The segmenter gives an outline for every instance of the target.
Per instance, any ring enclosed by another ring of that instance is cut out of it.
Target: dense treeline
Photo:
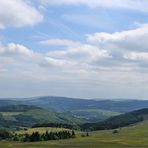
[[[80,128],[76,125],[74,125],[59,123],[45,123],[41,124],[36,124],[33,126],[32,127],[32,128],[45,127],[54,127],[61,128],[74,129],[78,129]]]
[[[74,138],[76,136],[74,131],[73,130],[71,131],[66,130],[57,132],[50,132],[46,131],[45,133],[34,132],[31,134],[25,133],[27,134],[18,134],[9,132],[5,130],[0,130],[0,140],[11,140],[16,141],[31,142],[43,141],[54,140],[66,139],[70,138]]]
[[[0,140],[8,139],[12,137],[12,134],[9,132],[3,129],[0,129]]]
[[[51,132],[46,131],[46,132],[41,134],[38,132],[33,132],[30,136],[29,134],[25,134],[25,137],[23,139],[24,142],[33,142],[42,141],[55,140],[64,139],[73,138],[75,137],[75,133],[73,130],[72,132],[68,131]]]

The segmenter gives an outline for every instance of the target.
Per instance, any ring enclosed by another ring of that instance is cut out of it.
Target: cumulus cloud
[[[147,29],[148,25],[146,24],[138,27],[138,28],[126,31],[119,32],[113,33],[97,33],[93,35],[87,35],[87,39],[86,43],[81,43],[76,41],[64,39],[52,39],[41,41],[42,44],[50,47],[53,46],[64,46],[64,48],[59,50],[50,50],[45,53],[37,53],[30,49],[24,46],[19,44],[11,43],[5,46],[1,45],[0,50],[0,55],[1,59],[5,57],[5,62],[13,59],[17,59],[17,63],[27,66],[31,68],[38,67],[43,73],[45,72],[48,78],[48,73],[52,71],[52,73],[60,71],[61,72],[69,72],[73,71],[78,72],[84,72],[90,73],[90,71],[99,72],[100,70],[107,71],[112,71],[113,69],[119,71],[130,71],[135,69],[141,71],[140,63],[148,61],[148,57],[147,46],[148,48],[147,39],[148,35]],[[22,59],[26,59],[23,62]]]
[[[94,35],[87,35],[87,41],[92,44],[94,44],[100,47],[107,49],[127,50],[138,51],[147,51],[148,49],[148,41],[147,43],[148,37],[148,24],[144,24],[135,29],[124,31],[112,33],[101,32],[93,34]]]
[[[32,57],[34,53],[29,49],[22,45],[13,43],[9,43],[6,47],[1,47],[0,50],[0,55],[7,56],[11,56],[16,55],[14,56],[18,55],[30,57]]]
[[[23,80],[25,83],[25,80],[34,81],[38,80],[38,81],[42,80],[43,81],[48,79],[48,75],[44,67],[40,66],[40,63],[44,61],[45,59],[44,55],[40,53],[34,51],[30,49],[23,45],[14,43],[8,43],[7,45],[3,45],[1,42],[0,53],[0,79],[6,81],[7,85],[9,85],[9,80],[17,81],[19,79],[21,82],[19,83],[21,84]]]
[[[133,65],[127,64],[123,60],[120,64],[116,61],[116,66],[111,62],[114,58],[111,53],[106,50],[101,49],[94,45],[82,44],[76,47],[67,47],[61,51],[50,51],[46,54],[40,53],[36,53],[30,49],[22,45],[13,43],[9,43],[8,45],[0,47],[0,71],[1,85],[3,89],[5,85],[10,86],[10,90],[13,90],[12,94],[21,87],[21,90],[25,89],[22,94],[24,95],[28,94],[28,90],[31,94],[33,93],[28,87],[36,89],[34,91],[35,95],[41,95],[45,94],[49,95],[49,92],[54,95],[56,94],[61,95],[67,95],[67,90],[70,91],[69,95],[78,92],[78,96],[86,97],[91,96],[96,96],[101,93],[103,97],[102,91],[114,93],[118,90],[119,94],[124,90],[126,93],[133,94],[128,91],[138,85],[138,91],[136,95],[140,92],[140,87],[147,79],[147,75],[133,70]],[[14,84],[15,80],[15,88],[8,83]],[[98,60],[98,64],[94,64],[93,61],[95,61]],[[132,58],[128,56],[124,58]],[[105,62],[107,65],[103,66]],[[16,92],[16,93],[18,96],[18,92]],[[35,93],[38,92],[38,94]]]
[[[92,8],[97,7],[114,8],[122,8],[134,10],[145,12],[148,12],[147,8],[148,6],[148,1],[146,0],[123,0],[125,1],[121,0],[53,0],[55,1],[47,0],[39,0],[43,3],[41,4],[47,5],[45,4],[52,5],[85,5]]]
[[[64,50],[60,51],[54,51],[48,52],[48,54],[47,55],[55,58],[62,59],[73,60],[77,61],[82,62],[84,61],[88,63],[93,60],[107,58],[111,58],[111,55],[105,50],[100,49],[94,46],[87,44],[81,44],[78,46],[74,47],[70,47]]]
[[[42,21],[43,17],[37,9],[23,0],[0,0],[0,28],[2,29],[8,27],[16,27],[31,26]]]
[[[137,96],[135,97],[147,96],[148,80],[147,74],[148,70],[147,66],[148,64],[148,24],[140,25],[137,28],[125,31],[116,32],[112,33],[102,32],[87,35],[83,42],[61,38],[51,38],[44,41],[40,41],[41,45],[37,47],[38,50],[29,48],[25,45],[12,42],[11,44],[6,41],[11,40],[6,37],[5,44],[0,43],[0,83],[1,95],[4,91],[4,96],[8,96],[8,91],[10,96],[47,95],[65,95],[83,97],[104,97],[113,96],[123,97]],[[42,21],[43,17],[36,7],[31,4],[31,0],[0,0],[0,29],[11,27],[16,27],[31,26]],[[137,11],[148,12],[147,8],[148,4],[148,0],[96,0],[41,0],[43,4],[52,5],[84,5],[90,8],[102,7],[107,8],[119,9],[123,8]],[[46,51],[42,52],[40,48],[46,46]],[[61,32],[63,32],[63,26],[60,25]],[[44,31],[40,27],[44,26],[40,26],[38,31]],[[54,22],[56,26],[60,22]],[[30,47],[34,47],[34,44],[30,44]],[[59,35],[57,33],[53,36]],[[38,7],[44,7],[43,5]],[[45,36],[46,39],[49,36]],[[18,41],[22,41],[22,39]]]
[[[86,67],[97,71],[98,69],[102,69],[111,70],[115,68],[117,70],[123,70],[127,71],[134,70],[138,70],[140,71],[143,67],[141,69],[140,65],[147,62],[148,54],[147,56],[148,51],[147,46],[148,48],[148,24],[138,25],[137,28],[125,31],[118,32],[112,33],[101,32],[87,35],[86,42],[85,44],[68,40],[63,39],[63,40],[59,39],[47,40],[41,42],[49,46],[53,45],[58,46],[64,46],[65,44],[65,49],[61,50],[48,51],[47,56],[52,58],[57,59],[58,63],[61,60],[75,62],[83,64],[85,70]],[[145,65],[142,66],[146,66],[146,63]]]

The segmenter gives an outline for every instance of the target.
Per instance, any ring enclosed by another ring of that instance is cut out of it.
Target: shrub
[[[111,133],[115,134],[120,132],[117,130],[112,130],[114,131]]]

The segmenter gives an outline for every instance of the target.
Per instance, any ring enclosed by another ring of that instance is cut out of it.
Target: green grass
[[[100,114],[107,117],[119,115],[121,113],[107,110],[95,109],[85,109],[83,110],[76,110],[71,112],[82,114],[86,114],[84,113],[89,114],[94,114],[95,113],[99,115]]]
[[[31,143],[15,142],[1,141],[0,143],[0,147],[3,148],[132,148],[130,147],[136,148],[134,147],[141,148],[147,148],[148,146],[148,121],[144,121],[133,126],[126,127],[119,130],[119,133],[113,134],[112,131],[114,130],[100,131],[91,132],[89,137],[80,137],[81,133],[79,132],[77,133],[76,131],[77,138],[63,140],[53,141],[39,142]],[[45,128],[39,128],[35,129],[30,129],[26,132],[32,132],[32,130],[37,130],[41,132],[42,132],[47,129]],[[48,128],[48,130],[59,130],[61,129],[52,128],[54,129]]]
[[[22,113],[23,112],[0,112],[3,116],[9,116],[18,115]]]
[[[37,123],[58,123],[75,124],[81,124],[86,122],[86,120],[77,118],[71,115],[70,115],[59,113],[54,112],[39,108],[33,108],[32,110],[30,106],[30,109],[26,111],[22,112],[17,111],[13,112],[0,112],[0,119],[1,119],[5,120],[10,122],[9,124],[8,122],[2,126],[6,127],[8,126],[12,127],[16,125],[16,124],[12,122],[15,121],[19,123],[19,126],[23,126],[25,125],[29,127],[32,126]],[[2,120],[0,122],[0,126],[2,122]],[[22,108],[25,109],[25,108],[26,107]],[[27,107],[29,107],[28,105]]]
[[[0,112],[0,113],[3,117],[6,121],[7,120],[16,121],[15,116],[21,114],[23,112]]]
[[[50,121],[54,122],[58,121],[58,118],[57,118],[55,113],[54,112],[50,112],[46,110],[42,109],[32,109],[34,110],[30,110],[28,111],[23,113],[23,115],[25,115],[33,117],[35,119],[43,121]]]

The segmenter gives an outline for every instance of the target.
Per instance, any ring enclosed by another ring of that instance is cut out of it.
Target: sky
[[[142,0],[75,0],[4,0],[0,0],[0,98],[16,97],[18,98],[38,96],[63,96],[83,98],[115,98],[148,99],[148,24],[148,0]]]

